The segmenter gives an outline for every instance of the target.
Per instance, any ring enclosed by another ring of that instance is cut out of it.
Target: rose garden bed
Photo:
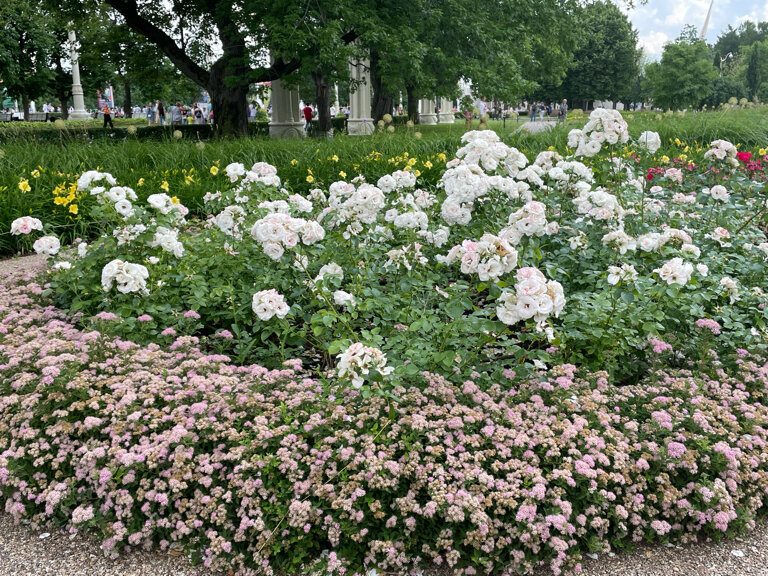
[[[697,158],[655,159],[658,136],[648,132],[632,143],[620,115],[601,110],[570,136],[573,157],[544,150],[533,162],[488,132],[468,133],[437,188],[420,189],[412,171],[398,171],[371,184],[358,177],[301,196],[284,189],[273,167],[228,165],[229,185],[206,195],[207,221],[186,221],[186,209],[171,195],[156,193],[141,207],[132,191],[100,171],[81,174],[79,188],[99,201],[94,211],[102,236],[61,253],[58,238],[37,233],[45,224],[28,216],[13,223],[15,234],[36,233],[35,250],[54,256],[51,274],[40,283],[8,282],[0,303],[0,488],[14,517],[97,533],[110,554],[127,545],[183,548],[213,567],[282,574],[323,570],[347,574],[446,566],[461,574],[525,572],[544,563],[555,571],[577,569],[581,553],[650,540],[717,538],[752,525],[766,498],[766,388],[765,201],[761,159],[719,140]]]

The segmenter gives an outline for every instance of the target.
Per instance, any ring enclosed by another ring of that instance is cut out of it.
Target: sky
[[[692,24],[701,32],[711,0],[648,0],[644,5],[637,0],[633,9],[627,10],[620,0],[614,0],[628,16],[634,27],[638,32],[639,42],[649,60],[659,60],[665,42],[676,40],[685,24]],[[768,21],[768,0],[715,0],[706,36],[707,43],[714,44],[719,35],[726,30],[729,24],[736,29],[744,20],[761,21]]]

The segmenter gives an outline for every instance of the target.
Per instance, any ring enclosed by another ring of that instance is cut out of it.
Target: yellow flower
[[[416,163],[416,158],[410,158],[408,161],[408,165],[411,166],[415,165]]]
[[[669,161],[669,157],[665,155],[663,157],[662,155],[661,162],[664,163],[668,163]]]
[[[766,153],[766,149],[764,148],[760,148],[758,152],[760,154],[758,155],[764,156]]]
[[[192,183],[194,183],[194,179],[191,174],[187,174],[186,176],[185,174],[185,184],[188,185]]]
[[[446,154],[444,153],[438,153],[436,158],[442,162],[445,162],[446,160]]]
[[[294,166],[298,165],[298,161],[296,159],[292,159],[290,163]]]
[[[72,214],[78,214],[78,205],[74,204],[73,204],[69,206],[69,212]]]
[[[139,186],[139,187],[143,186],[145,181],[144,178],[140,178],[138,181],[137,186]]]
[[[415,169],[413,173],[414,175],[414,176],[418,177],[422,174],[421,173],[418,169],[416,171]]]
[[[66,197],[58,196],[54,199],[54,204],[64,206],[68,203],[68,201]]]
[[[307,176],[306,179],[307,182],[310,183],[314,182],[314,178],[311,174]]]
[[[341,171],[340,170],[339,175],[342,178],[346,178],[347,174],[345,173],[347,172]]]
[[[309,174],[311,175],[312,174],[312,170],[309,168],[307,168],[308,175]]]
[[[337,155],[333,155],[331,159],[335,162],[338,162],[339,160],[338,156]]]
[[[40,176],[40,171],[36,169],[32,171],[31,174],[33,178],[39,178]]]
[[[215,176],[216,175],[218,174],[219,170],[217,166],[211,166],[210,171],[211,174]]]
[[[21,178],[20,179],[18,186],[19,190],[23,193],[30,192],[31,188],[27,179]]]
[[[423,163],[424,167],[428,169],[433,167],[431,166],[433,166],[431,162],[429,160]]]
[[[163,182],[160,186],[161,189],[167,192],[169,191],[169,185],[167,181],[163,181]]]
[[[679,157],[680,160],[682,161],[686,161],[687,159],[687,155],[685,154],[681,154]]]

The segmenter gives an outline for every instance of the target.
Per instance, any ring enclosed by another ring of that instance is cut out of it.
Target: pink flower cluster
[[[104,550],[111,554],[127,546],[157,547],[182,546],[200,551],[207,567],[249,574],[289,573],[299,561],[308,573],[363,574],[371,568],[400,574],[430,566],[472,576],[481,556],[484,570],[526,574],[545,564],[555,573],[577,568],[584,541],[606,549],[623,540],[708,538],[749,524],[768,499],[768,406],[768,362],[745,354],[732,376],[716,366],[712,374],[657,372],[653,383],[612,388],[603,372],[580,377],[575,366],[562,365],[540,373],[535,379],[497,382],[479,375],[456,382],[428,373],[391,389],[398,402],[346,386],[330,399],[325,385],[302,372],[300,360],[272,372],[260,366],[234,366],[227,357],[203,353],[192,336],[179,337],[167,350],[153,344],[144,347],[78,328],[42,298],[42,287],[28,279],[23,285],[3,284],[0,293],[0,487],[6,513],[35,525],[64,521],[70,529],[102,533]]]

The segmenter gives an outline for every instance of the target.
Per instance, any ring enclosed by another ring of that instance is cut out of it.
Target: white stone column
[[[73,111],[68,117],[75,120],[82,120],[91,119],[84,106],[84,99],[82,86],[80,81],[79,62],[79,56],[76,49],[76,39],[74,29],[68,30],[68,38],[70,45],[70,54],[72,65],[73,87],[72,86],[73,102]]]
[[[446,98],[441,98],[440,102],[440,106],[439,123],[454,123],[455,119],[454,117],[452,101]]]
[[[434,110],[436,105],[435,100],[429,99],[420,99],[420,108],[419,123],[423,125],[432,125],[437,124],[437,115]]]
[[[347,130],[349,135],[370,135],[374,130],[374,125],[371,116],[371,106],[370,83],[369,71],[370,65],[368,60],[359,60],[350,62],[350,79],[354,82],[350,87],[350,115],[347,122]]]
[[[272,80],[271,85],[272,118],[269,124],[269,134],[272,139],[304,138],[305,134],[304,122],[301,118],[298,89],[284,89],[282,80]]]

